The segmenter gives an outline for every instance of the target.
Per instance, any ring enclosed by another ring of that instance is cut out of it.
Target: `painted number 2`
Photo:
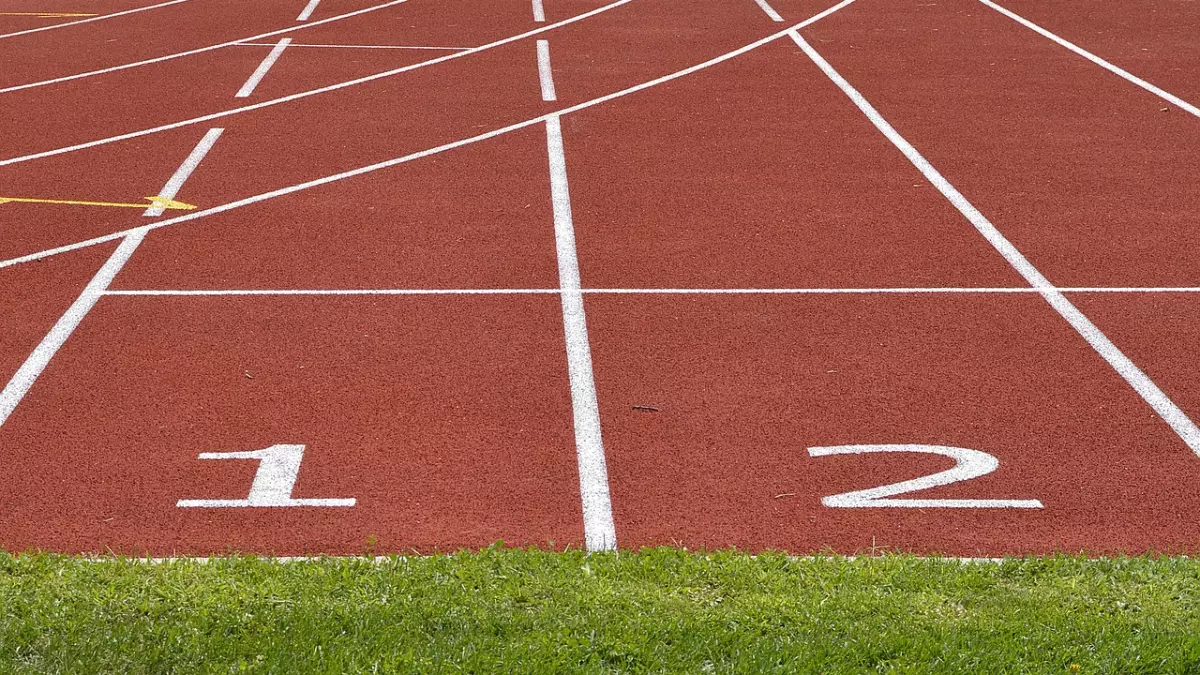
[[[256,507],[351,507],[356,505],[356,498],[308,499],[292,498],[292,492],[297,479],[305,447],[304,445],[276,445],[256,451],[200,453],[199,459],[223,460],[233,459],[260,460],[247,499],[185,499],[177,501],[177,507],[185,508]]]
[[[989,474],[999,466],[999,462],[994,456],[978,450],[946,446],[924,445],[883,444],[879,445],[856,445],[813,447],[808,449],[810,456],[816,457],[849,454],[884,453],[922,453],[942,455],[955,460],[955,466],[947,470],[914,479],[868,489],[848,492],[824,497],[821,502],[827,507],[844,508],[886,507],[929,508],[1043,508],[1041,501],[1028,499],[893,499],[898,495],[968,480]]]

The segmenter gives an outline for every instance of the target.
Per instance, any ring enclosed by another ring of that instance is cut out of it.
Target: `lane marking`
[[[1094,54],[1034,23],[989,0],[978,0],[983,4],[1004,15],[1031,30],[1047,38],[1078,55],[1193,115],[1200,118],[1200,109],[1184,100],[1142,79]]]
[[[253,40],[257,40],[344,20],[352,17],[402,4],[409,0],[391,0],[386,3],[357,10],[318,21],[311,22],[300,26],[294,26],[231,41],[121,65],[19,85],[15,85],[0,89],[0,94],[50,85],[100,75],[171,60],[237,45]]]
[[[804,52],[854,103],[876,127],[975,227],[980,233],[1009,263],[1042,296],[1181,438],[1194,453],[1200,456],[1200,431],[1184,412],[1054,285],[973,205],[948,181],[905,139],[889,124],[871,104],[794,30],[789,35]]]
[[[30,354],[0,393],[0,428],[3,425],[37,380],[55,355],[96,304],[152,228],[151,226],[143,226],[129,231],[118,246],[77,298]]]
[[[366,83],[478,53],[578,22],[628,3],[633,0],[616,0],[609,4],[571,18],[477,47],[379,73],[254,104],[226,110],[189,119],[52,150],[1,160],[0,167],[76,151],[193,125],[301,99]]]
[[[290,48],[329,48],[352,49],[375,49],[410,50],[455,51],[465,51],[472,48],[466,47],[417,46],[397,45],[354,45],[332,44],[315,44],[291,43]],[[274,46],[274,43],[240,42],[234,46]]]
[[[790,29],[786,29],[740,48],[679,71],[551,113],[529,119],[476,135],[384,161],[274,190],[206,209],[197,213],[165,220],[148,227],[158,228],[170,226],[254,204],[264,201],[392,167],[493,138],[522,129],[543,123],[551,116],[564,115],[598,105],[687,76],[738,56],[789,34]],[[124,230],[0,261],[0,269],[37,260],[119,239],[131,230]],[[855,0],[844,0],[798,24],[794,28],[808,26],[855,2]]]
[[[296,21],[302,22],[308,20],[319,4],[320,0],[310,0],[308,3],[297,17]]]
[[[25,203],[59,205],[74,205],[104,207],[133,208],[146,209],[146,203],[130,203],[95,201],[58,199],[27,198],[9,197],[0,197],[0,205],[7,203]],[[195,210],[197,206],[172,200],[171,196],[159,195],[144,198],[149,201],[153,208],[179,210]]]
[[[94,16],[74,21],[67,22],[4,34],[0,34],[0,39],[8,38],[62,28],[133,14],[190,1],[191,0],[170,0],[158,4],[126,10],[109,14]]]
[[[1030,287],[978,287],[916,287],[910,288],[581,288],[580,292],[586,294],[652,294],[675,295],[837,295],[882,294],[886,295],[925,294],[1040,294],[1038,289]],[[369,289],[130,289],[105,291],[104,295],[141,296],[297,296],[411,295],[491,295],[558,294],[561,289],[545,288],[501,289],[490,288],[468,289],[373,288]],[[1152,293],[1200,293],[1200,287],[1058,287],[1062,293],[1100,293],[1123,294]]]
[[[199,453],[198,458],[204,460],[246,459],[259,461],[247,499],[178,499],[176,506],[180,508],[230,508],[262,507],[275,508],[300,507],[355,507],[357,498],[296,498],[292,496],[299,474],[305,449],[303,444],[280,444],[254,451],[218,452]]]
[[[776,10],[770,6],[766,0],[755,0],[759,7],[775,22],[783,22],[784,18],[776,12]]]
[[[238,98],[245,98],[249,97],[268,72],[291,42],[291,38],[282,38],[267,55],[235,95]]]
[[[212,128],[204,136],[163,187],[159,194],[163,198],[170,200],[174,198],[195,169],[211,149],[223,132],[224,128]],[[142,214],[146,217],[156,217],[163,215],[164,209],[161,204],[156,204]]]
[[[536,22],[545,22],[546,19],[542,0],[532,0],[532,8],[534,20]]]
[[[37,18],[66,18],[89,17],[95,17],[100,15],[92,13],[75,13],[53,12],[0,12],[0,16],[36,17]]]
[[[554,115],[545,120],[551,193],[562,308],[572,403],[586,547],[588,551],[616,550],[616,536],[593,372],[577,255],[560,121],[558,116]]]
[[[557,101],[552,74],[550,60],[549,44],[547,40],[537,40],[536,47],[541,95],[543,101]]]

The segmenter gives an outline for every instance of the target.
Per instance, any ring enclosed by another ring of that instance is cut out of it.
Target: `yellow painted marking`
[[[51,204],[130,208],[145,209],[151,207],[172,210],[193,210],[198,208],[194,205],[168,199],[160,196],[145,197],[150,203],[125,203],[90,201],[50,199],[0,197],[0,205],[11,202],[18,203]]]
[[[0,12],[0,16],[27,16],[41,18],[63,18],[86,17],[91,17],[98,16],[98,14],[88,13],[43,12]]]

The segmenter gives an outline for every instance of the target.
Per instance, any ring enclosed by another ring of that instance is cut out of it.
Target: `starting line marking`
[[[803,51],[860,110],[871,122],[978,231],[993,247],[1046,301],[1143,399],[1178,435],[1194,454],[1200,457],[1200,430],[1180,408],[1080,310],[1033,265],[981,212],[905,139],[885,120],[885,118],[794,29],[788,32],[792,39]]]
[[[291,44],[291,38],[282,38],[276,43],[271,51],[265,56],[263,60],[235,95],[238,98],[245,98],[249,97],[271,68],[280,57],[285,49]]]
[[[0,197],[0,205],[7,203],[24,203],[62,205],[72,205],[125,208],[146,208],[146,203],[128,203],[76,200],[28,198]],[[173,195],[163,195],[145,197],[151,204],[150,210],[157,210],[161,214],[165,209],[180,210],[195,210],[197,206],[172,200]]]

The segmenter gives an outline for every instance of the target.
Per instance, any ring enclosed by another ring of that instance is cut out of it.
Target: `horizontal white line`
[[[1004,287],[915,287],[911,288],[603,288],[579,289],[581,293],[600,294],[760,295],[956,294],[1037,294],[1039,289]],[[555,288],[495,289],[380,289],[135,289],[107,290],[102,294],[112,296],[343,296],[366,295],[504,295],[559,294],[560,290]],[[1065,293],[1200,293],[1200,287],[1064,287],[1058,289]]]
[[[466,51],[472,49],[471,47],[418,46],[400,45],[355,45],[333,44],[307,44],[293,43],[288,46],[292,48],[302,47],[313,48],[369,49],[414,50],[459,51]],[[239,42],[235,46],[256,46],[273,47],[276,43],[243,42]]]

